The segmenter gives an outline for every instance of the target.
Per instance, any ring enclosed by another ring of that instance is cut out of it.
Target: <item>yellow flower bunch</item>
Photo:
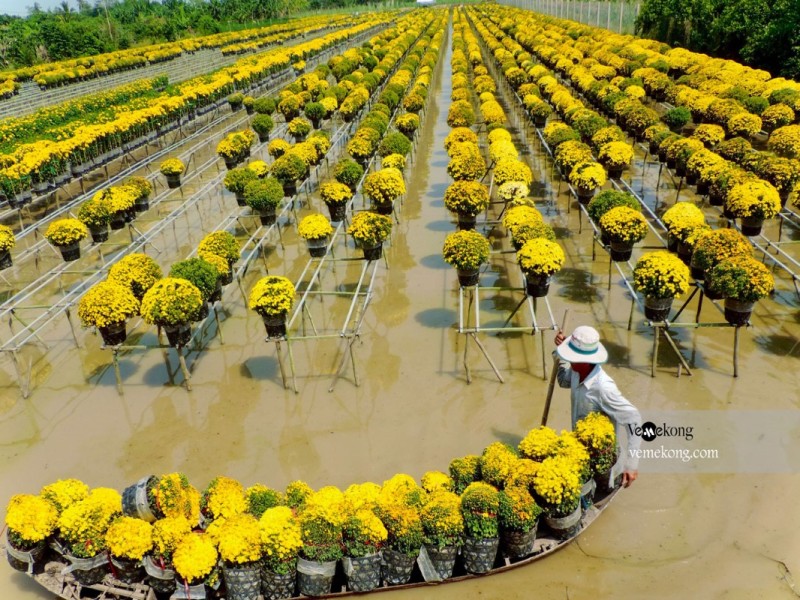
[[[395,124],[400,131],[409,137],[411,137],[415,131],[420,127],[420,119],[418,115],[411,113],[406,113],[395,118]]]
[[[705,217],[703,213],[697,206],[690,202],[679,202],[670,207],[660,218],[672,236],[679,237],[682,232],[691,230],[698,226],[705,224]]]
[[[134,560],[141,560],[145,553],[149,552],[153,546],[152,527],[149,523],[137,518],[122,516],[111,523],[105,536],[108,549],[113,556]]]
[[[382,159],[381,164],[382,169],[392,168],[402,172],[406,165],[406,157],[401,154],[394,153],[386,156]]]
[[[84,326],[107,327],[112,324],[124,321],[139,313],[139,302],[128,287],[112,281],[105,281],[98,283],[91,287],[81,299],[78,308],[78,315]]]
[[[152,532],[153,548],[156,555],[169,562],[178,545],[183,538],[190,534],[192,530],[192,526],[189,520],[182,516],[166,517],[155,522],[152,527]]]
[[[430,495],[427,501],[420,511],[420,519],[424,534],[424,543],[439,548],[458,545],[463,535],[464,527],[464,521],[461,511],[460,497],[451,491],[438,487]]]
[[[238,244],[232,234],[226,231],[215,231],[206,235],[201,241],[198,246],[198,254],[202,254],[209,253],[218,255],[225,259],[230,263],[237,261],[240,257],[240,250]]]
[[[498,196],[505,202],[513,202],[525,198],[529,195],[530,191],[527,185],[521,181],[507,181],[498,187]]]
[[[181,278],[167,277],[156,282],[143,296],[140,311],[142,317],[147,323],[162,326],[171,326],[189,322],[197,315],[203,302],[202,295],[199,289],[189,281]]]
[[[424,491],[410,475],[400,473],[393,476],[388,480],[384,481],[378,496],[377,501],[379,506],[393,504],[400,504],[412,506],[420,506],[424,499]]]
[[[592,161],[587,161],[576,164],[570,173],[569,178],[570,183],[580,190],[588,192],[604,185],[607,180],[605,171],[600,164]]]
[[[732,115],[727,121],[726,125],[729,134],[733,137],[737,136],[746,137],[751,137],[757,134],[762,128],[762,119],[757,115],[745,111]]]
[[[580,441],[575,432],[562,430],[556,449],[555,455],[568,458],[574,465],[579,474],[579,478],[581,482],[585,481],[591,476],[590,463],[590,455],[586,446]]]
[[[459,270],[472,270],[477,269],[489,259],[490,245],[488,239],[480,233],[473,230],[460,230],[448,234],[445,240],[442,253],[445,261]]]
[[[524,162],[514,159],[503,159],[496,164],[494,170],[494,183],[499,186],[506,182],[513,181],[521,181],[530,186],[533,180],[533,176],[529,166]]]
[[[535,461],[540,462],[546,458],[554,455],[557,447],[558,435],[553,429],[545,426],[532,429],[518,445],[518,449],[521,456]]]
[[[335,181],[332,181],[321,184],[320,188],[320,194],[323,200],[327,204],[341,204],[345,203],[351,199],[353,195],[352,190],[345,184]]]
[[[688,290],[689,278],[689,269],[678,256],[666,251],[656,251],[642,255],[634,268],[634,288],[646,296],[654,298],[672,298],[679,297]]]
[[[89,487],[84,483],[76,479],[64,479],[44,486],[40,491],[40,496],[54,505],[59,514],[73,504],[88,497],[89,491]]]
[[[725,140],[725,131],[721,126],[714,124],[699,124],[695,130],[692,137],[699,139],[702,142],[708,147],[712,147]]]
[[[499,495],[498,522],[501,528],[506,531],[527,532],[534,528],[542,511],[528,490],[527,486],[507,486]]]
[[[447,123],[451,128],[462,127],[471,127],[475,122],[475,116],[470,102],[463,100],[451,102],[448,112]]]
[[[262,554],[262,540],[259,522],[254,516],[248,513],[242,513],[233,516],[225,520],[218,534],[218,549],[221,559],[229,564],[239,564],[252,563],[259,560]]]
[[[600,227],[607,234],[611,240],[618,242],[636,243],[646,237],[648,230],[648,224],[641,212],[626,206],[617,206],[607,211],[600,219]]]
[[[373,173],[369,174],[365,179],[362,189],[365,195],[376,204],[390,204],[398,197],[406,193],[405,183],[402,174],[398,169],[392,168],[385,168]]]
[[[376,514],[368,509],[359,509],[348,513],[348,517],[343,526],[343,540],[346,555],[352,557],[366,556],[374,553],[380,549],[388,538],[388,531]]]
[[[300,524],[290,507],[278,506],[266,510],[259,520],[259,524],[264,561],[269,570],[278,573],[285,573],[291,570],[303,543]]]
[[[291,144],[285,140],[281,139],[275,139],[270,142],[268,146],[268,154],[274,158],[277,158],[283,155],[288,150],[291,148]]]
[[[51,535],[55,529],[59,515],[55,506],[50,502],[42,497],[28,494],[19,494],[11,497],[6,509],[5,523],[9,530],[9,536],[19,545],[28,546],[36,544]]]
[[[367,482],[363,483],[350,485],[344,492],[345,503],[350,511],[353,511],[365,508],[372,510],[377,504],[379,493],[382,487],[373,482]]]
[[[693,152],[686,163],[687,172],[697,177],[701,181],[708,183],[711,182],[712,168],[726,163],[717,153],[704,149]]]
[[[581,484],[579,478],[579,473],[575,465],[569,458],[562,456],[551,456],[542,462],[534,477],[533,488],[536,493],[547,505],[553,516],[566,515],[574,511],[577,507],[580,497]]]
[[[247,169],[253,172],[259,178],[266,177],[269,172],[269,165],[265,162],[261,160],[255,160],[257,161],[252,161],[247,165]]]
[[[187,477],[183,473],[176,472],[160,476],[152,492],[152,499],[158,509],[165,517],[184,518],[193,524],[197,524],[199,520],[200,504],[200,494],[189,482]]]
[[[338,106],[338,102],[336,98],[331,96],[327,96],[320,99],[319,103],[320,102],[328,115],[337,110]]]
[[[202,495],[201,502],[201,509],[204,514],[213,519],[221,518],[228,519],[246,511],[248,507],[244,489],[241,483],[229,477],[219,476],[212,480]]]
[[[578,440],[588,448],[591,453],[602,452],[616,447],[616,436],[613,423],[606,415],[598,412],[590,412],[587,416],[576,422],[574,430]]]
[[[418,553],[423,539],[423,530],[418,507],[398,502],[379,503],[377,511],[379,517],[387,531],[387,544],[394,550],[413,556]]]
[[[189,583],[199,583],[209,576],[217,564],[218,560],[217,550],[208,535],[200,533],[190,533],[179,542],[173,556],[173,565],[177,575]]]
[[[541,237],[537,237],[526,241],[517,253],[517,261],[520,267],[526,274],[543,275],[551,275],[561,269],[565,261],[565,257],[563,251],[559,245],[554,242]]]
[[[141,299],[144,295],[163,275],[161,268],[152,258],[142,253],[134,253],[124,257],[114,264],[109,271],[108,281],[121,285],[129,289],[137,299]]]
[[[544,223],[542,215],[537,209],[532,206],[526,205],[520,205],[509,208],[505,213],[502,223],[505,228],[510,231],[522,225],[531,225]]]
[[[715,265],[707,275],[710,285],[726,297],[744,302],[754,302],[767,296],[774,291],[774,279],[772,273],[765,265],[749,255],[739,255],[724,260]]]
[[[502,128],[494,129],[488,133],[488,140],[490,145],[498,143],[502,141],[505,142],[512,142],[512,136],[506,129]],[[477,137],[475,141],[477,142]],[[453,133],[449,134],[452,135]]]
[[[448,164],[447,169],[448,175],[455,180],[478,180],[482,178],[486,172],[486,163],[476,143],[468,142],[456,143],[450,148],[449,152],[452,158]]]
[[[421,477],[421,485],[424,490],[429,493],[440,490],[452,491],[454,486],[452,478],[447,474],[440,471],[428,471]]]
[[[343,492],[335,486],[326,486],[321,488],[307,497],[301,512],[301,521],[306,521],[310,519],[320,519],[337,527],[341,527],[346,517],[343,510],[345,503],[345,498]]]
[[[180,159],[176,158],[168,158],[162,162],[160,166],[160,170],[163,175],[178,175],[182,174],[185,170],[185,165]]]
[[[624,167],[630,164],[633,158],[633,150],[630,145],[624,142],[610,142],[599,148],[598,159],[602,164],[608,168],[617,168]]]
[[[63,511],[58,520],[58,526],[61,536],[70,546],[71,551],[75,556],[84,557],[92,557],[106,548],[105,534],[111,522],[122,513],[121,495],[115,490],[107,488],[94,488],[86,498],[72,504]]]
[[[373,246],[386,240],[391,232],[392,222],[388,216],[381,215],[371,212],[363,211],[355,214],[347,231],[356,241],[360,245]]]
[[[279,315],[288,313],[292,306],[295,295],[295,288],[291,281],[284,277],[278,276],[267,276],[259,280],[251,290],[249,298],[249,308],[263,315]]]
[[[559,144],[554,153],[554,158],[557,166],[565,175],[569,175],[576,164],[593,161],[591,148],[582,142],[577,140],[570,140]]]
[[[298,234],[304,239],[309,240],[325,239],[333,233],[333,229],[328,219],[323,214],[315,213],[306,216],[300,222],[298,226]]]
[[[0,252],[7,252],[14,248],[16,244],[16,239],[12,229],[4,225],[0,225]]]
[[[532,485],[534,476],[539,467],[540,463],[526,458],[518,458],[511,467],[506,483],[507,487],[521,486],[529,490]]]
[[[477,215],[488,207],[490,200],[488,190],[484,185],[477,181],[466,181],[456,181],[447,188],[444,195],[444,199],[445,207],[452,212],[469,215]]]
[[[712,230],[701,237],[695,245],[692,257],[692,266],[696,266],[706,271],[723,260],[736,256],[744,255],[753,256],[753,247],[749,240],[733,228]]]
[[[518,159],[518,152],[513,142],[506,140],[500,140],[490,145],[489,149],[490,157],[490,161],[497,162],[504,159]]]
[[[480,110],[484,120],[487,125],[501,125],[506,122],[506,116],[501,106],[495,99],[480,104]]]
[[[760,180],[756,180],[736,185],[730,190],[726,199],[726,204],[729,210],[738,218],[755,217],[765,219],[772,218],[780,212],[781,207],[779,194],[772,184]]]
[[[56,247],[67,246],[76,243],[87,237],[88,233],[88,229],[82,222],[77,219],[71,218],[64,218],[52,222],[48,227],[44,235],[45,239]]]
[[[485,448],[480,460],[480,467],[483,480],[492,485],[499,488],[503,487],[512,469],[518,458],[517,453],[513,448],[501,442],[494,442]]]
[[[450,133],[446,137],[444,143],[444,148],[448,151],[448,155],[452,157],[450,149],[457,144],[468,142],[477,145],[478,141],[478,137],[477,134],[467,127],[457,127],[452,129]],[[490,139],[490,143],[492,143],[492,134],[500,130],[495,130],[489,133]],[[509,140],[511,139],[509,134]]]
[[[198,251],[198,257],[212,265],[217,271],[220,276],[227,275],[230,271],[230,266],[227,260],[216,254],[206,251],[202,252]]]
[[[464,491],[461,496],[462,515],[464,519],[465,531],[469,536],[479,538],[487,538],[496,537],[498,532],[497,514],[499,507],[499,494],[496,488],[484,482],[472,482]]]

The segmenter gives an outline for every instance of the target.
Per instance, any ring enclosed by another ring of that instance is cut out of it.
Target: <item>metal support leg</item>
[[[651,364],[651,377],[655,377],[657,357],[659,344],[659,338],[661,330],[660,326],[656,325],[654,328],[654,333],[653,348]]]

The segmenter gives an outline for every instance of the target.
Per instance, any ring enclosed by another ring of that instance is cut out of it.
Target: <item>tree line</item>
[[[18,67],[120,50],[142,45],[173,41],[194,35],[205,35],[260,26],[283,19],[301,11],[346,7],[365,4],[366,0],[97,0],[92,5],[88,0],[64,0],[56,9],[43,10],[37,2],[28,8],[28,16],[24,18],[0,15],[0,68]]]
[[[775,76],[800,78],[800,0],[645,0],[637,22],[637,33],[677,46],[719,57],[737,60],[754,67],[768,70]]]

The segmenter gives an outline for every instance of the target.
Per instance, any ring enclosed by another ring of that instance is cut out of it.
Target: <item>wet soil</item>
[[[350,369],[329,393],[330,378],[342,354],[339,339],[293,342],[299,394],[283,388],[275,345],[265,342],[262,320],[245,309],[242,294],[231,285],[223,298],[223,345],[210,328],[203,351],[187,353],[193,391],[185,390],[174,349],[132,350],[119,355],[125,393],[117,394],[109,351],[99,350],[99,338],[79,331],[83,347],[75,350],[63,319],[47,335],[51,350],[29,344],[21,358],[37,362],[31,398],[21,399],[8,356],[0,373],[1,502],[15,493],[31,492],[58,478],[79,477],[90,485],[123,488],[146,474],[181,470],[200,488],[219,473],[280,488],[298,478],[315,487],[384,480],[401,471],[418,478],[429,469],[445,470],[451,458],[478,452],[496,439],[514,443],[540,421],[549,374],[552,331],[545,334],[546,370],[541,369],[541,335],[479,335],[506,381],[501,385],[473,342],[468,356],[474,381],[467,386],[462,360],[466,337],[458,334],[457,274],[440,258],[442,241],[456,227],[441,200],[449,181],[443,144],[450,93],[450,50],[443,55],[438,80],[418,143],[408,192],[387,255],[389,268],[379,263],[373,298],[354,349],[361,386],[356,387]],[[800,513],[793,508],[800,489],[799,474],[771,475],[703,474],[642,474],[577,542],[543,561],[505,574],[447,586],[394,593],[395,598],[687,598],[794,598],[792,573],[800,573]],[[650,377],[652,334],[637,308],[631,331],[627,327],[631,302],[616,270],[608,287],[608,257],[600,250],[592,261],[592,238],[584,219],[580,234],[577,207],[550,177],[549,164],[538,144],[529,143],[544,214],[555,227],[569,264],[554,280],[548,298],[557,321],[570,308],[570,327],[588,323],[598,328],[611,354],[607,370],[627,396],[643,410],[797,409],[800,320],[797,299],[784,286],[776,297],[759,303],[751,326],[741,333],[740,377],[731,377],[732,328],[680,329],[673,337],[694,371],[676,378],[677,358],[665,343],[660,346],[655,377]],[[282,238],[269,243],[266,264],[270,273],[298,277],[306,263],[306,251],[290,227]],[[344,296],[312,301],[313,320],[320,331],[340,328],[349,304]],[[36,584],[6,566],[0,568],[1,596],[22,600],[48,597]],[[361,269],[354,260],[324,271],[321,285],[324,290],[352,291]],[[483,322],[502,324],[519,295],[486,293],[481,305]],[[498,255],[480,281],[483,286],[519,284],[512,256]],[[558,429],[568,427],[568,393],[557,389],[549,424]],[[156,344],[154,327],[136,326],[133,343]],[[244,282],[245,291],[265,270],[264,261],[255,261]],[[195,220],[185,222],[184,233],[194,244],[202,234]],[[361,255],[339,241],[337,257]],[[703,319],[721,321],[720,315],[705,303]],[[800,452],[800,437],[784,440],[792,452]],[[225,193],[221,198],[232,211],[233,199]],[[323,210],[315,196],[311,206]]]

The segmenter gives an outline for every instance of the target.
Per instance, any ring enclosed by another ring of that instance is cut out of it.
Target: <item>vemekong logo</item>
[[[648,421],[639,426],[628,424],[629,434],[641,437],[645,441],[650,442],[654,441],[657,437],[682,437],[688,441],[693,439],[693,426],[677,426],[664,423],[658,426],[652,422]]]

